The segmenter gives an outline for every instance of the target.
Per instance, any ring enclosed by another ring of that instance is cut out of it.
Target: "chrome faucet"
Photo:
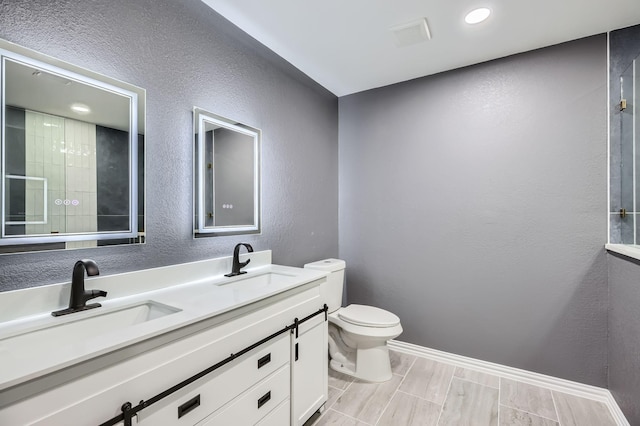
[[[87,276],[94,276],[99,275],[99,270],[95,261],[88,259],[76,261],[73,269],[69,307],[66,309],[52,312],[52,316],[60,316],[99,307],[102,306],[98,303],[86,304],[88,300],[98,297],[106,297],[107,292],[100,290],[85,290],[84,283],[85,269]]]
[[[241,246],[245,246],[248,252],[253,252],[253,249],[251,245],[247,243],[240,243],[235,246],[234,250],[233,259],[232,269],[231,273],[224,275],[228,277],[231,277],[246,273],[246,271],[241,271],[241,269],[249,264],[250,259],[244,262],[239,262],[239,254]]]

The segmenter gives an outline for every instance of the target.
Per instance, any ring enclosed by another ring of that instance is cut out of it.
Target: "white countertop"
[[[86,279],[86,288],[110,288],[107,298],[99,298],[89,301],[101,303],[102,307],[59,317],[52,317],[50,312],[60,308],[59,304],[52,303],[40,312],[0,322],[0,391],[73,365],[216,316],[250,304],[325,277],[326,273],[315,270],[267,264],[271,259],[270,252],[260,252],[250,256],[253,262],[246,268],[247,274],[231,278],[224,277],[222,271],[228,271],[229,258],[223,258],[153,269],[110,277],[102,282]],[[149,321],[98,334],[85,339],[71,340],[63,345],[47,341],[45,351],[22,347],[11,343],[10,337],[30,331],[105,314],[132,305],[137,305],[148,301],[156,302],[181,310]],[[63,283],[58,288],[30,289],[14,292],[0,293],[0,304],[28,299],[33,306],[40,307],[46,300],[31,300],[50,296],[53,291],[62,299],[68,294],[69,283]],[[117,290],[111,289],[131,280],[133,274],[140,284],[137,289]],[[249,279],[275,272],[277,279],[261,282]],[[195,270],[211,270],[210,276]],[[174,273],[173,278],[158,282]],[[155,280],[155,284],[150,284],[144,280]],[[117,297],[109,297],[112,293],[116,293]]]

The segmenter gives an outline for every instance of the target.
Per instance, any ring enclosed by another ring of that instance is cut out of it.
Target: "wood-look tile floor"
[[[393,378],[387,382],[379,384],[363,382],[329,369],[329,398],[322,413],[316,413],[304,426],[323,426],[327,425],[344,426],[403,426],[407,425],[448,426],[616,426],[615,422],[605,403],[595,401],[469,369],[458,367],[428,359],[390,351]]]

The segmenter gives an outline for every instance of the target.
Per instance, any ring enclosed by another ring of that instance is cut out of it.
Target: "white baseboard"
[[[391,339],[388,343],[389,348],[396,351],[418,356],[461,367],[477,370],[498,376],[538,386],[584,398],[602,402],[608,407],[618,426],[630,426],[624,415],[609,390],[554,377],[476,359],[449,353]]]

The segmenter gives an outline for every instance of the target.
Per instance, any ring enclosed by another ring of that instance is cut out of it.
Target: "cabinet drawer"
[[[254,425],[289,397],[290,375],[290,366],[288,363],[268,378],[259,383],[241,395],[217,412],[197,425],[198,426]],[[289,424],[289,418],[287,415],[285,423],[280,424]]]
[[[174,425],[193,425],[218,409],[251,386],[265,378],[285,364],[289,365],[289,334],[285,333],[273,341],[255,349],[168,397],[148,408],[138,413],[138,424],[151,426]]]
[[[290,419],[290,401],[291,400],[287,399],[277,407],[264,418],[255,425],[257,426],[278,426],[289,425]]]

